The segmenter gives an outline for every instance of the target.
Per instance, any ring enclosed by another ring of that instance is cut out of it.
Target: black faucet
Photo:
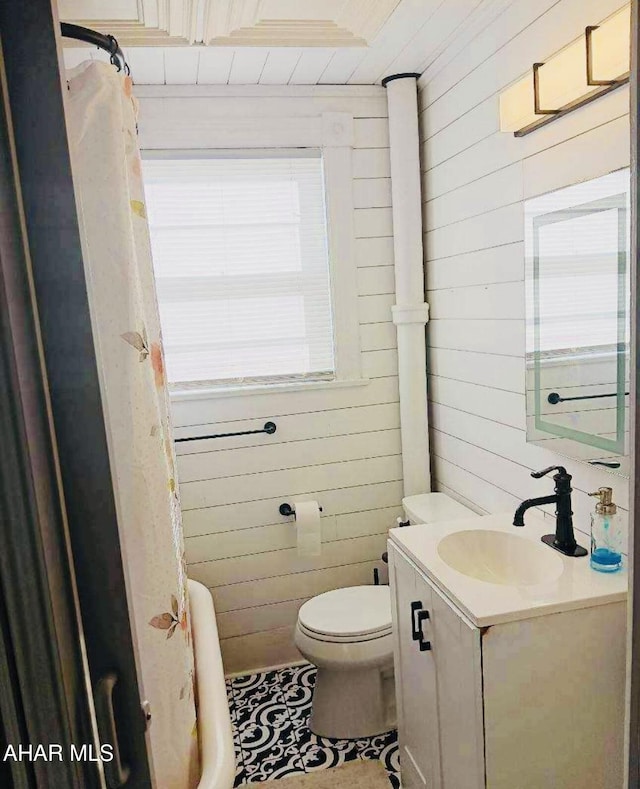
[[[556,533],[542,536],[542,541],[565,555],[575,557],[582,557],[587,555],[587,550],[576,543],[573,527],[571,497],[571,476],[563,466],[552,466],[538,472],[531,472],[532,477],[538,479],[553,471],[557,471],[553,478],[555,482],[555,494],[526,500],[519,505],[514,515],[513,525],[517,527],[524,527],[524,514],[530,507],[546,504],[556,504]]]

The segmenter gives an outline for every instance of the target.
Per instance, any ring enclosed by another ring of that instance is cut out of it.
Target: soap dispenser
[[[622,568],[622,536],[620,524],[620,517],[617,512],[617,506],[612,500],[612,487],[601,487],[595,492],[588,495],[600,498],[591,517],[591,548],[590,565],[595,570],[608,573],[615,572]]]

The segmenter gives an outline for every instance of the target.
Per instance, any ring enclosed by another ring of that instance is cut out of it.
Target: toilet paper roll
[[[321,535],[320,508],[317,501],[306,501],[302,502],[294,502],[294,508],[296,515],[297,545],[298,556],[303,557],[315,557],[321,555]]]

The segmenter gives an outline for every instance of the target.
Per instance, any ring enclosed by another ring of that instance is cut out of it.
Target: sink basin
[[[440,557],[449,567],[467,576],[478,580],[500,585],[523,586],[535,585],[553,582],[562,574],[564,567],[563,561],[550,547],[515,534],[494,530],[475,529],[455,532],[444,537],[439,541],[437,549]]]
[[[626,600],[628,576],[625,570],[612,574],[593,572],[587,557],[569,559],[542,542],[541,538],[553,529],[550,519],[533,510],[528,514],[525,528],[512,527],[513,510],[482,515],[390,530],[390,545],[408,558],[443,595],[465,614],[473,625],[480,628],[522,620],[537,616]]]

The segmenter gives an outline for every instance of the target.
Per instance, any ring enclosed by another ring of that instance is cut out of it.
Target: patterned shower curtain
[[[83,238],[83,248],[95,346],[97,355],[130,610],[142,697],[150,701],[152,714],[148,740],[154,784],[158,789],[188,789],[197,784],[199,772],[194,690],[194,673],[180,508],[163,363],[163,355],[136,130],[136,108],[131,79],[104,62],[86,62],[68,73],[68,121],[74,178]]]

